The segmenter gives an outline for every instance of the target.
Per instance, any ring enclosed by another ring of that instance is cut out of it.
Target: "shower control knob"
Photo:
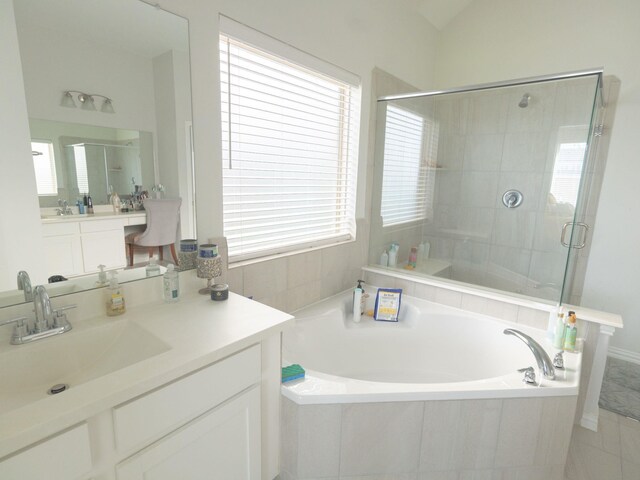
[[[508,190],[503,194],[502,198],[502,202],[505,207],[510,208],[516,208],[520,206],[523,200],[523,195],[520,191],[516,190]]]

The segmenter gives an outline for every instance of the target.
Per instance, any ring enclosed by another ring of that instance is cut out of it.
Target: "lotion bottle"
[[[115,316],[123,314],[126,310],[125,301],[122,289],[117,280],[116,271],[110,272],[111,277],[109,281],[109,286],[107,287],[106,314],[109,316]]]
[[[557,314],[556,322],[554,331],[553,346],[558,349],[562,349],[564,344],[565,333],[564,312],[560,309]]]
[[[570,310],[565,329],[563,350],[571,352],[575,351],[577,334],[577,327],[576,322],[577,320],[575,312],[571,311]]]
[[[163,296],[165,302],[177,302],[179,298],[179,275],[177,271],[175,271],[175,267],[173,264],[169,264],[165,273],[163,277]]]
[[[382,266],[387,267],[389,264],[389,256],[386,250],[383,250],[383,253],[381,254],[379,264]]]
[[[359,323],[361,319],[361,313],[360,309],[363,298],[363,290],[359,286],[354,289],[352,307],[353,305],[353,320],[355,323]]]

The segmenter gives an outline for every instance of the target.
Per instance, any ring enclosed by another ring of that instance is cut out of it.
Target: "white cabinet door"
[[[44,245],[46,262],[47,268],[46,272],[50,275],[57,275],[70,276],[84,274],[82,250],[79,234],[71,235],[44,236]]]
[[[80,478],[87,478],[86,475],[92,468],[89,434],[87,424],[84,423],[65,432],[44,441],[5,460],[0,463],[0,479],[5,480],[70,480]]]
[[[261,475],[260,422],[260,386],[255,386],[158,441],[120,464],[116,467],[118,480],[174,480],[178,479],[199,480],[259,480]]]
[[[81,237],[82,245],[82,252],[84,260],[84,272],[89,273],[98,271],[98,265],[103,264],[109,269],[122,267],[126,266],[126,259],[124,237],[124,230],[122,226],[120,229],[89,233],[82,233]]]

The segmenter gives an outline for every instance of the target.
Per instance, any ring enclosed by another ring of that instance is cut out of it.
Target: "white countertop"
[[[74,323],[74,328],[68,335],[108,322],[131,321],[151,333],[171,347],[168,351],[76,386],[56,396],[48,396],[0,415],[0,458],[39,440],[80,422],[90,417],[230,355],[281,331],[293,323],[293,316],[232,293],[227,301],[213,303],[208,296],[193,293],[181,297],[180,301],[172,304],[157,301],[130,309],[119,317],[102,316]],[[13,349],[32,349],[37,352],[38,343],[56,342],[57,336],[22,346],[2,346],[2,355],[10,354]],[[12,368],[5,364],[1,368]]]
[[[41,219],[42,223],[58,223],[82,221],[89,221],[113,219],[144,218],[146,217],[146,211],[136,211],[120,213],[111,212],[97,212],[93,214],[77,214],[60,216],[58,215],[41,215]]]

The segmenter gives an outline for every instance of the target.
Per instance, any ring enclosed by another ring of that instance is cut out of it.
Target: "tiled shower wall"
[[[451,261],[453,279],[518,293],[558,298],[566,262],[566,249],[560,245],[559,238],[563,223],[572,221],[574,209],[567,205],[554,205],[549,199],[557,144],[562,127],[583,126],[582,140],[587,139],[595,91],[595,79],[554,82],[500,89],[470,94],[447,95],[436,99],[436,113],[440,126],[440,137],[434,209],[436,213],[433,223],[425,225],[425,237],[430,240],[434,257]],[[524,199],[520,207],[513,209],[504,208],[501,201],[503,193],[511,188],[522,192]],[[526,92],[531,96],[528,107],[522,109],[518,104]]]

